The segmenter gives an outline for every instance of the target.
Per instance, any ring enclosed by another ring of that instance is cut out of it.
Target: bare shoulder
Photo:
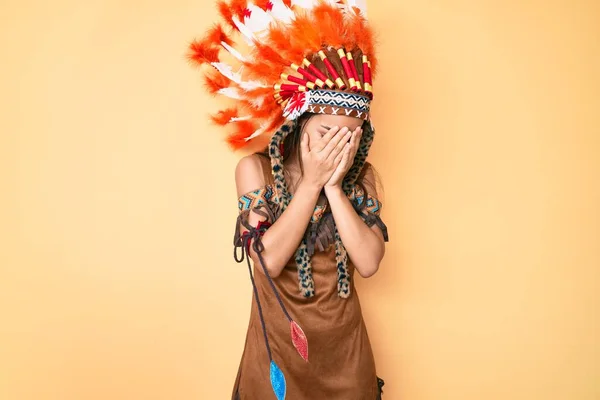
[[[235,178],[238,197],[240,196],[265,186],[265,182],[263,168],[263,162],[260,155],[256,154],[252,154],[242,158],[238,163],[235,170]]]

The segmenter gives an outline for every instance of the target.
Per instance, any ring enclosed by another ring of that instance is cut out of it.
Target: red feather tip
[[[215,24],[208,32],[205,38],[206,42],[213,43],[216,45],[221,45],[221,42],[224,42],[229,45],[231,45],[234,43],[232,41],[225,32],[220,24]]]
[[[234,108],[229,108],[227,109],[221,110],[217,113],[210,116],[211,121],[216,124],[219,125],[226,125],[230,122],[231,118],[238,117],[238,110]]]
[[[290,0],[283,0],[284,5],[285,5],[289,8],[291,9],[292,7],[292,1]]]
[[[231,11],[236,17],[242,21],[247,7],[247,0],[231,0],[229,7],[230,7]]]
[[[189,46],[189,51],[187,56],[189,60],[199,65],[202,65],[206,63],[219,62],[219,48],[215,47],[211,44],[204,41],[193,41]]]

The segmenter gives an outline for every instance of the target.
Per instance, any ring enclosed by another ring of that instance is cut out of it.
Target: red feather
[[[291,9],[292,8],[292,4],[291,0],[283,0],[284,5],[285,5],[289,8]]]
[[[237,109],[235,108],[229,108],[227,109],[221,110],[215,114],[211,115],[210,118],[212,122],[218,125],[226,125],[230,122],[231,118],[239,117],[238,116],[239,114]]]
[[[213,46],[209,43],[197,41],[193,41],[189,46],[189,51],[186,57],[191,61],[199,65],[202,65],[206,63],[219,62],[219,48]]]

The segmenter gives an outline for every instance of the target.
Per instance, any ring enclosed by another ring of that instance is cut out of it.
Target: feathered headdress
[[[370,101],[373,96],[373,79],[376,69],[373,34],[366,20],[366,0],[232,0],[218,2],[218,8],[224,23],[215,25],[203,38],[190,44],[188,58],[198,65],[209,65],[213,67],[205,70],[205,83],[209,92],[235,99],[235,106],[219,112],[212,118],[215,123],[232,128],[226,139],[233,149],[240,149],[259,136],[272,135],[285,121],[295,119],[305,112],[345,115],[368,119]],[[229,54],[227,63],[220,58],[224,53]]]

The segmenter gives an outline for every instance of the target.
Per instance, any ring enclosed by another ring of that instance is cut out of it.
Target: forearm
[[[297,249],[303,237],[314,211],[321,189],[316,186],[301,183],[298,188],[292,200],[286,209],[282,214],[266,231],[262,237],[262,241],[264,248],[261,254],[268,272],[271,277],[277,277],[286,265]],[[258,255],[251,249],[250,254],[255,263],[259,262]]]
[[[376,273],[378,269],[385,252],[385,244],[383,238],[365,223],[354,209],[350,201],[339,186],[325,188],[326,195],[340,236],[350,258],[361,276],[365,277],[369,277]]]

